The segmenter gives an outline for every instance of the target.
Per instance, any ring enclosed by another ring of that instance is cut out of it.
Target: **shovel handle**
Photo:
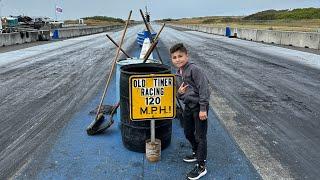
[[[106,35],[113,44],[118,48],[119,48],[119,46],[107,33]],[[121,52],[125,54],[127,58],[132,58],[121,48],[120,47]]]
[[[117,49],[116,55],[114,59],[113,59],[111,71],[109,73],[105,88],[102,96],[100,102],[95,119],[97,119],[98,116],[100,112],[101,107],[105,97],[109,84],[110,80],[112,76],[115,65],[119,56],[119,54],[124,38],[125,35],[128,27],[129,22],[131,17],[132,11],[130,11],[129,16],[126,22],[125,26],[121,39],[119,46]]]

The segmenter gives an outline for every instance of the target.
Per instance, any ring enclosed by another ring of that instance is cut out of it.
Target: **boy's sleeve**
[[[209,85],[209,81],[206,75],[202,69],[198,67],[197,67],[190,73],[192,73],[192,77],[196,86],[199,91],[199,97],[200,111],[205,111],[209,110],[207,108],[209,104],[210,94]]]

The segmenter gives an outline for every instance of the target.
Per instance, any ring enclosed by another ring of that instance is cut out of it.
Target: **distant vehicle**
[[[40,29],[46,25],[46,24],[45,20],[44,22],[42,18],[35,18],[34,21],[34,28],[36,29]]]
[[[18,20],[17,18],[13,17],[3,17],[1,18],[2,24],[1,22],[2,26],[1,29],[1,33],[7,33],[14,32],[16,31],[16,27],[19,25]]]
[[[51,29],[62,28],[63,26],[63,22],[59,21],[52,21],[54,22],[50,22]]]
[[[37,29],[50,29],[51,27],[51,23],[55,20],[50,19],[52,18],[44,17],[36,17],[33,19],[34,23],[34,28]]]
[[[23,16],[19,15],[21,16],[17,16],[18,20],[19,23],[23,23],[30,24],[33,20],[31,17],[27,16]]]
[[[11,28],[16,27],[19,25],[18,18],[12,17],[8,17],[6,18],[7,26],[7,27]]]

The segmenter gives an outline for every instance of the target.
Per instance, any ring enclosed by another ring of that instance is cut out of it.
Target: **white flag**
[[[56,6],[56,13],[62,13],[62,11],[63,11],[61,7]]]

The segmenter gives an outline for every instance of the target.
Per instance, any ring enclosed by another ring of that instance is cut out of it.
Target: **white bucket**
[[[156,162],[160,160],[161,158],[161,140],[159,139],[155,139],[155,142],[151,142],[151,140],[149,139],[147,140],[146,141],[146,158],[151,162]]]

